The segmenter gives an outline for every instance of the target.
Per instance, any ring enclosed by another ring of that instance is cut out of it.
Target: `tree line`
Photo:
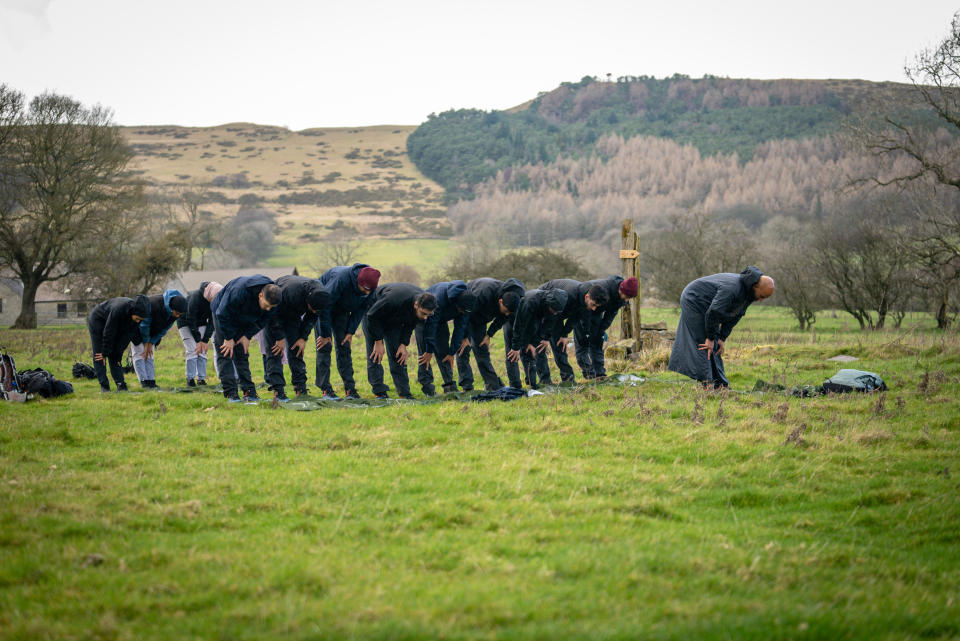
[[[697,80],[677,74],[670,78],[622,77],[613,82],[586,77],[577,83],[564,83],[554,91],[540,95],[524,109],[512,112],[463,109],[434,114],[407,138],[408,154],[422,172],[445,187],[448,203],[474,196],[476,186],[504,169],[526,164],[551,163],[561,156],[584,157],[596,153],[596,142],[607,135],[628,139],[638,136],[663,138],[694,147],[703,155],[724,154],[746,160],[752,158],[757,147],[770,140],[799,140],[836,133],[845,117],[874,95],[905,95],[905,86],[861,81],[838,81],[836,87],[826,81],[794,80],[746,80],[705,77]]]

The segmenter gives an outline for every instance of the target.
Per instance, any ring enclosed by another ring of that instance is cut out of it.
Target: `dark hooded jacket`
[[[198,289],[190,293],[187,299],[187,313],[177,320],[177,328],[188,327],[195,341],[199,342],[208,343],[213,332],[213,325],[210,304],[204,297],[204,291],[210,282],[205,281],[200,284]],[[202,325],[204,329],[202,335],[199,329]]]
[[[426,352],[434,354],[439,360],[448,355],[455,355],[465,335],[471,312],[461,312],[457,306],[457,297],[467,289],[466,283],[460,279],[447,282],[441,282],[428,287],[426,291],[434,295],[437,299],[437,307],[433,314],[423,322],[423,335]],[[446,323],[452,320],[455,324],[448,345],[438,345],[436,340],[439,323]]]
[[[158,345],[176,319],[173,315],[170,305],[170,300],[175,296],[184,296],[179,290],[169,289],[162,294],[153,295],[149,296],[151,312],[139,325],[142,342]]]
[[[225,340],[237,340],[244,336],[250,339],[267,324],[277,308],[267,312],[260,307],[258,297],[261,289],[274,281],[263,275],[257,274],[250,276],[240,277],[230,280],[214,298],[211,308]]]
[[[590,310],[585,304],[585,296],[595,283],[578,281],[570,279],[555,279],[541,285],[539,289],[543,290],[556,289],[561,289],[567,293],[568,297],[565,307],[554,319],[554,329],[552,338],[568,336],[577,322],[591,323],[595,318],[599,319],[599,313]]]
[[[271,321],[271,325],[276,336],[283,336],[284,328],[296,326],[298,339],[307,339],[318,318],[319,313],[326,309],[329,314],[329,293],[319,280],[295,275],[286,275],[277,279],[276,283],[281,291],[281,300]],[[315,289],[319,289],[325,302],[312,312],[308,309],[308,299]]]
[[[748,307],[755,299],[752,288],[758,283],[762,274],[758,268],[751,266],[739,274],[729,273],[721,273],[696,279],[687,285],[682,292],[681,303],[684,311],[689,310],[703,313],[706,333],[705,338],[726,340],[733,328],[744,315]]]
[[[621,309],[629,304],[622,299],[619,292],[619,287],[625,278],[615,275],[607,278],[587,281],[583,284],[590,286],[599,285],[606,289],[608,296],[608,301],[596,310],[596,320],[593,327],[595,328],[591,333],[591,341],[596,345],[603,343],[602,335],[610,327]]]
[[[722,357],[714,352],[708,359],[707,351],[698,349],[705,339],[726,340],[749,306],[755,299],[752,288],[759,280],[762,274],[756,267],[750,266],[739,274],[725,273],[711,275],[694,280],[685,287],[681,296],[681,316],[667,369],[689,376],[698,381],[712,381],[727,384]]]
[[[132,319],[133,315],[145,317],[150,314],[150,302],[148,296],[140,295],[134,299],[123,297],[113,298],[99,304],[90,312],[89,323],[93,327],[102,324],[102,354],[113,355],[123,351],[130,342],[139,345],[141,341],[138,323]]]
[[[317,327],[320,336],[328,338],[332,335],[331,311],[335,309],[346,311],[350,314],[347,324],[347,334],[355,334],[366,311],[371,304],[371,294],[364,294],[360,289],[357,283],[359,272],[370,265],[358,263],[351,266],[337,266],[326,271],[319,279],[330,294],[330,302],[326,309],[319,312]]]
[[[425,291],[409,283],[395,282],[378,287],[371,295],[371,303],[366,315],[370,339],[374,341],[381,340],[385,338],[387,328],[400,327],[399,339],[401,344],[408,345],[414,328],[419,321],[414,310],[414,302]]]
[[[548,340],[552,334],[555,314],[551,313],[551,309],[558,310],[563,309],[566,305],[568,297],[567,293],[561,289],[551,289],[547,290],[535,289],[526,292],[519,304],[513,326],[510,349],[515,350],[522,350],[528,345],[535,344],[543,340]]]
[[[500,330],[508,317],[500,313],[499,301],[507,292],[512,292],[521,297],[525,294],[525,287],[518,279],[512,278],[502,281],[491,278],[479,278],[470,281],[466,286],[477,297],[476,306],[470,317],[470,323],[476,325],[489,323],[485,333],[492,337]]]

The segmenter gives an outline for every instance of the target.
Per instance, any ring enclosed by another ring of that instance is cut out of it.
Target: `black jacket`
[[[552,339],[568,336],[573,329],[574,325],[580,322],[591,323],[595,318],[599,319],[600,314],[589,309],[585,302],[585,296],[595,283],[589,282],[582,282],[570,279],[555,279],[541,285],[539,289],[561,289],[567,293],[568,299],[563,311],[554,317],[554,329]]]
[[[739,274],[729,273],[719,273],[694,280],[685,287],[681,296],[681,304],[684,310],[689,309],[698,313],[703,313],[707,338],[714,340],[726,340],[734,327],[744,315],[748,307],[755,299],[752,288],[758,283],[762,273],[756,267],[750,266]]]
[[[285,275],[276,280],[276,284],[281,288],[281,299],[271,323],[273,333],[277,336],[283,336],[285,328],[296,326],[297,339],[307,339],[317,320],[319,314],[325,309],[329,309],[329,292],[323,287],[318,279],[309,278],[296,275]],[[316,287],[320,287],[326,302],[321,305],[321,309],[310,312],[307,305],[308,296]]]
[[[486,330],[486,334],[492,337],[499,331],[508,317],[501,314],[498,302],[507,292],[513,292],[522,297],[525,293],[524,285],[517,279],[511,278],[506,281],[502,281],[491,278],[479,278],[470,281],[466,286],[477,298],[476,306],[470,317],[471,325],[489,324]]]
[[[149,314],[150,304],[147,296],[141,295],[134,299],[123,297],[113,298],[99,304],[92,310],[88,319],[89,326],[99,329],[102,325],[102,354],[113,355],[123,351],[131,341],[138,346],[141,342],[139,323],[131,319],[134,314],[145,317]]]
[[[272,280],[265,276],[258,274],[250,276],[235,278],[228,282],[215,298],[211,306],[224,340],[237,340],[243,337],[251,338],[268,323],[276,308],[267,313],[259,306],[259,292],[268,284],[273,284]]]
[[[187,312],[177,320],[178,328],[188,327],[195,341],[208,343],[213,332],[213,327],[210,304],[203,296],[204,291],[210,282],[202,282],[198,289],[189,294],[187,298]],[[199,329],[202,325],[204,329],[202,335]]]
[[[369,308],[366,312],[367,330],[372,341],[383,340],[388,328],[400,328],[400,343],[408,346],[413,329],[419,321],[413,307],[415,300],[425,291],[409,283],[395,282],[378,287],[371,295],[371,303]]]
[[[598,285],[603,287],[607,290],[608,298],[608,302],[602,306],[598,308],[597,313],[601,315],[599,320],[598,333],[602,340],[602,335],[612,324],[618,312],[624,307],[628,305],[628,301],[622,299],[619,292],[619,285],[624,281],[623,277],[614,275],[604,279],[591,280],[585,283],[591,286]]]
[[[547,290],[535,289],[527,291],[521,300],[514,321],[510,349],[515,350],[522,350],[527,346],[550,338],[553,331],[554,315],[550,309],[562,309],[567,303],[567,293],[561,289],[555,289]]]

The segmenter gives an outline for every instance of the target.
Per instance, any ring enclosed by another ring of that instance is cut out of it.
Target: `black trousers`
[[[456,358],[460,387],[465,391],[472,390],[474,386],[474,377],[470,362],[470,354],[472,350],[477,362],[477,368],[483,380],[486,390],[495,390],[503,387],[502,381],[492,365],[489,348],[485,346],[481,347],[480,344],[486,335],[486,328],[484,323],[469,324],[467,328],[467,335],[471,343],[471,348],[466,350]]]
[[[126,387],[123,369],[121,362],[126,347],[126,343],[118,350],[114,349],[109,353],[104,353],[103,336],[104,322],[90,319],[88,323],[88,330],[90,334],[93,354],[101,353],[105,361],[93,361],[94,368],[96,376],[102,388],[109,390],[110,386],[107,376],[107,366],[119,390]]]
[[[418,365],[418,381],[424,394],[430,396],[435,394],[434,376],[432,369],[432,363],[425,365]],[[434,358],[437,362],[443,383],[444,392],[456,391],[456,385],[453,379],[453,370],[449,362],[441,362],[442,355],[435,353]],[[446,321],[438,324],[436,336],[436,342],[437,346],[449,344],[449,325]],[[423,323],[418,323],[415,328],[415,338],[419,355],[427,352],[424,336],[424,328]]]
[[[214,336],[215,363],[225,397],[239,395],[238,388],[243,390],[244,394],[255,394],[255,387],[249,365],[249,355],[238,341],[236,341],[231,359],[223,356],[220,349],[225,339],[214,314],[213,320],[215,329]]]
[[[569,362],[568,356],[566,351],[559,348],[556,342],[561,336],[555,333],[550,340],[551,351],[560,373],[561,381],[574,381],[575,377],[574,371]],[[539,376],[545,384],[551,384],[551,376],[546,351],[537,354],[536,359],[536,364]]]
[[[516,388],[523,388],[520,373],[520,366],[521,362],[513,362],[508,359],[505,359],[507,378],[508,376],[508,386]],[[510,347],[512,340],[513,328],[512,321],[508,320],[503,326],[503,332],[505,343],[505,354],[510,351]]]
[[[401,328],[387,328],[384,340],[386,351],[383,360],[387,362],[398,396],[406,397],[411,395],[409,377],[406,364],[402,365],[396,362],[395,355],[399,347]],[[384,382],[384,372],[382,363],[375,363],[369,359],[374,343],[370,336],[368,322],[366,316],[362,322],[366,349],[366,366],[368,380],[375,395],[388,392],[389,388]]]
[[[346,333],[350,312],[334,310],[331,314],[332,334],[332,345],[328,344],[316,351],[315,385],[323,391],[334,393],[330,379],[331,359],[331,353],[335,348],[337,368],[344,385],[344,390],[348,392],[356,388],[352,358],[352,350],[350,344],[341,345]]]
[[[264,333],[267,353],[264,357],[265,379],[270,390],[276,392],[283,392],[285,385],[285,381],[283,373],[283,354],[275,355],[271,352],[271,347],[279,340],[283,338],[286,342],[285,351],[291,374],[291,382],[296,393],[306,393],[307,379],[306,367],[302,354],[298,356],[292,349],[293,343],[299,340],[299,322],[293,322],[282,326],[279,335],[275,335],[268,327]]]
[[[573,333],[577,363],[581,370],[584,378],[589,379],[606,375],[603,344],[603,332],[598,324],[587,321],[581,321],[575,324]]]

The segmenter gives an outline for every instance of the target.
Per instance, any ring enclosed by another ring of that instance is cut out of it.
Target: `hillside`
[[[677,75],[670,78],[626,77],[604,82],[590,77],[561,86],[513,109],[503,111],[459,110],[433,115],[409,136],[407,146],[411,158],[422,172],[445,187],[450,201],[475,196],[475,186],[508,167],[554,161],[560,156],[585,156],[594,153],[596,141],[611,133],[624,138],[647,136],[693,145],[703,155],[736,154],[741,162],[751,159],[758,146],[773,140],[800,140],[820,137],[835,132],[847,115],[874,101],[909,91],[909,85],[849,80],[745,80],[710,77],[695,79]]]
[[[353,227],[366,236],[435,238],[448,236],[450,229],[442,207],[442,188],[419,172],[408,159],[404,142],[414,126],[311,129],[296,132],[280,127],[238,123],[212,127],[122,127],[136,154],[132,168],[153,188],[190,188],[207,192],[203,208],[222,218],[236,213],[240,196],[251,194],[262,200],[262,206],[277,213],[280,242],[289,246],[317,241],[332,228]]]

